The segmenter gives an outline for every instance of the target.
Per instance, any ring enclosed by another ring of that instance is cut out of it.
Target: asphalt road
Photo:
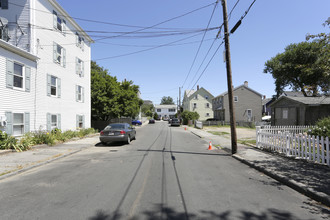
[[[129,145],[114,144],[109,146],[97,145],[73,155],[7,179],[0,181],[0,219],[84,219],[93,220],[126,219],[222,219],[258,220],[279,219],[287,220],[308,219],[330,219],[330,213],[329,209],[314,202],[308,198],[234,159],[226,152],[219,150],[208,151],[208,143],[180,127],[171,127],[165,122],[157,122],[137,129],[137,139]]]

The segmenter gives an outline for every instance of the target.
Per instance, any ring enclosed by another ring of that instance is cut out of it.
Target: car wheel
[[[129,135],[127,139],[127,144],[130,144],[131,140]]]

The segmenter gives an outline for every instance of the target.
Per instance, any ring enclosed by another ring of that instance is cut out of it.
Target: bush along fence
[[[282,126],[271,127],[269,126],[262,128],[258,126],[256,129],[256,147],[262,149],[266,149],[274,152],[278,152],[286,155],[292,157],[299,159],[304,159],[312,161],[330,166],[330,144],[329,137],[317,136],[307,134],[307,130],[312,128],[307,126],[290,126],[286,127]]]
[[[59,129],[55,129],[50,132],[44,131],[39,131],[26,133],[21,137],[17,138],[13,136],[11,136],[0,130],[0,150],[11,149],[15,150],[19,152],[31,149],[32,146],[42,144],[53,145],[60,142],[64,142],[76,137],[82,138],[90,134],[96,133],[96,130],[92,128],[82,129],[75,131],[68,130],[63,132]]]

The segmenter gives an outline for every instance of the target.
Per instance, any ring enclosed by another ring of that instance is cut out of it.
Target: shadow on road
[[[189,152],[179,151],[163,150],[165,151],[161,150],[145,150],[139,149],[136,151],[140,151],[157,152],[161,153],[165,152],[170,153],[187,154],[205,155],[220,156],[231,156],[231,154],[225,153],[209,153],[193,152]]]

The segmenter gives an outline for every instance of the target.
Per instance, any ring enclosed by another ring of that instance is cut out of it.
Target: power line
[[[240,19],[234,26],[230,31],[230,34],[233,34],[240,25],[242,21],[248,13],[253,5],[256,1],[257,0],[254,0],[250,5],[248,9],[245,11],[244,15],[242,15]]]
[[[231,10],[228,17],[228,21],[229,19],[230,21],[231,15],[233,11],[236,7],[240,0],[237,0],[237,1]]]
[[[127,27],[134,28],[151,29],[161,29],[174,30],[177,28],[169,28],[151,27],[147,27],[131,25],[124,24],[120,24],[95,20],[88,19],[76,17],[60,15],[62,16],[59,17],[64,18],[69,18],[71,19],[84,21],[94,23],[104,24],[116,26]],[[36,11],[52,15],[53,13],[51,12],[38,9],[29,7],[26,7],[26,5],[14,4],[16,3],[9,2],[9,4],[19,7],[20,7]],[[216,3],[211,3],[211,4],[204,6],[187,13],[185,14],[189,14],[196,11],[203,9],[212,5]],[[170,19],[168,20],[172,20],[174,19]],[[183,29],[181,28],[180,28],[178,29]],[[163,22],[164,23],[167,21]],[[178,17],[180,17],[179,15]]]
[[[222,42],[218,47],[208,63],[204,69],[195,83],[191,88],[191,90],[193,89],[198,82],[205,72],[207,68],[211,62],[221,46],[223,45],[224,41],[222,41]]]
[[[198,55],[203,42],[206,34],[206,31],[205,31],[201,41],[200,43],[197,51],[191,66],[187,75],[181,87],[183,87],[187,80],[190,74],[195,62]],[[214,7],[210,18],[208,22],[206,30],[207,29],[208,29],[209,26],[214,14],[216,8],[218,3],[218,0],[217,0]]]

